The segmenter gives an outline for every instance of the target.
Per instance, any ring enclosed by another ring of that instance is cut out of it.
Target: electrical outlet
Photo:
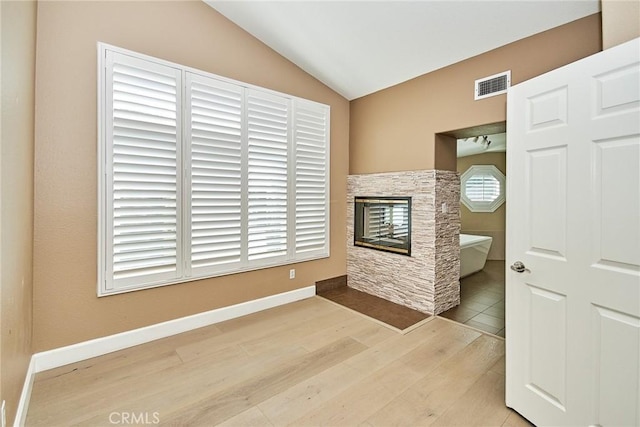
[[[289,273],[289,277],[290,279],[294,279],[295,277],[295,269],[290,269]]]

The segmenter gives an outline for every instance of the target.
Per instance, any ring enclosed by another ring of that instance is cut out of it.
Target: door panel
[[[528,109],[527,114],[529,118],[529,131],[543,130],[548,128],[566,126],[568,118],[567,86],[563,86],[544,93],[528,98]]]
[[[567,153],[566,146],[559,146],[552,148],[533,150],[527,153],[527,164],[525,173],[528,177],[527,188],[527,198],[530,202],[528,208],[528,216],[530,220],[528,253],[532,255],[545,256],[565,260],[567,231],[566,222]]]
[[[591,98],[595,101],[596,111],[596,117],[628,111],[633,111],[638,108],[640,88],[640,72],[634,63],[626,66],[603,73],[594,77],[596,95]]]
[[[565,410],[566,382],[566,296],[561,294],[543,289],[527,284],[529,292],[529,316],[528,323],[531,329],[529,336],[530,359],[528,369],[528,387],[537,394],[562,410]]]
[[[507,149],[507,196],[509,203],[507,214],[507,265],[521,260],[528,269],[522,273],[507,270],[506,296],[507,404],[538,425],[640,425],[640,38],[511,87],[508,94]]]
[[[595,206],[599,207],[597,221],[594,225],[594,244],[596,252],[595,264],[599,267],[617,269],[622,272],[626,271],[630,274],[638,273],[640,269],[640,241],[636,238],[640,233],[640,204],[638,198],[628,197],[629,193],[640,193],[640,183],[635,175],[640,168],[640,139],[637,135],[632,137],[615,138],[603,141],[595,141],[595,169],[594,173],[595,183],[594,188]],[[619,190],[628,187],[624,192]]]
[[[594,408],[598,408],[595,417],[596,424],[603,425],[626,426],[637,425],[637,412],[640,401],[640,393],[637,388],[640,371],[638,364],[640,356],[640,318],[624,314],[611,309],[593,305],[594,327],[594,352],[596,360],[596,381],[595,388],[597,392]]]

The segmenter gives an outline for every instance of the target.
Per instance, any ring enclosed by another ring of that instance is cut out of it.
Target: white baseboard
[[[20,398],[17,409],[16,414],[14,421],[14,427],[24,426],[26,421],[26,417],[32,389],[35,373],[35,361],[32,356],[26,375],[25,380]]]
[[[14,426],[23,426],[25,421],[34,377],[36,373],[84,360],[188,331],[286,304],[312,297],[316,294],[315,285],[303,288],[201,313],[172,320],[141,328],[34,354],[27,373],[16,416]]]

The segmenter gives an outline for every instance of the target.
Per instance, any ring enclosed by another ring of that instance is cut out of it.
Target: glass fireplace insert
[[[355,197],[354,240],[354,245],[384,251],[411,256],[411,197]]]

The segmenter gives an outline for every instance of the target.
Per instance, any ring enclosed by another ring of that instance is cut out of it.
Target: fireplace
[[[411,256],[411,197],[355,197],[354,224],[354,245],[384,251]]]

